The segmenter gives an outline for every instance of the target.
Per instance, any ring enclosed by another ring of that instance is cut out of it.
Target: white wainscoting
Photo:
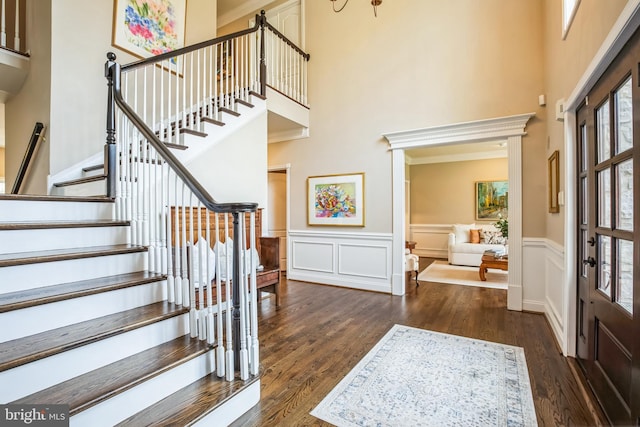
[[[545,238],[523,238],[523,310],[538,312],[544,313],[551,327],[560,348],[564,348],[565,325],[563,320],[566,304],[565,300],[564,257],[564,248],[555,242]]]
[[[362,233],[291,230],[288,237],[289,250],[288,269],[287,273],[289,279],[381,292],[391,293],[392,263],[392,233]]]
[[[406,239],[417,242],[413,253],[423,257],[441,258],[448,259],[448,235],[452,230],[452,224],[410,224],[410,236]]]

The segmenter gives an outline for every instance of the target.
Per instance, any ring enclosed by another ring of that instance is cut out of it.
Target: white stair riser
[[[128,254],[123,254],[53,262],[47,262],[6,267],[0,268],[0,293],[6,293],[45,286],[91,279],[113,275],[129,273],[135,271],[143,271],[146,267],[146,251]]]
[[[106,180],[102,180],[91,182],[78,184],[61,187],[52,187],[52,195],[67,196],[95,196],[106,195]]]
[[[215,371],[215,351],[209,351],[204,354],[178,366],[135,387],[117,395],[110,399],[81,412],[70,419],[70,426],[87,426],[98,427],[102,426],[109,427],[118,423],[166,397],[186,386]]]
[[[99,168],[101,169],[97,169],[88,171],[83,171],[82,174],[83,177],[89,177],[103,175],[105,174],[104,168]]]
[[[162,281],[76,298],[12,311],[0,314],[0,324],[13,326],[9,328],[0,328],[0,343],[30,335],[112,314],[161,301],[166,293],[166,281]]]
[[[196,427],[227,426],[236,420],[254,406],[259,403],[260,397],[260,381],[258,380],[239,393],[234,395],[222,405],[191,426]]]
[[[114,204],[107,202],[71,202],[49,201],[11,200],[0,200],[0,222],[43,221],[68,220],[86,220],[113,219]]]
[[[111,363],[184,335],[188,332],[189,317],[185,314],[140,328],[42,359],[0,373],[0,384],[12,385],[8,387],[0,387],[0,402],[10,402]]]
[[[121,226],[117,227],[60,228],[40,229],[10,230],[0,230],[0,254],[9,253],[31,252],[58,249],[124,244],[128,243],[128,226]]]

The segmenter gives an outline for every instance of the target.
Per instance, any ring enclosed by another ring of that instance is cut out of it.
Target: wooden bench
[[[256,247],[263,269],[256,272],[256,287],[259,291],[275,294],[277,307],[280,306],[280,250],[278,237],[271,237],[261,236],[262,232],[262,209],[258,209],[255,216],[255,234],[257,238]],[[200,208],[201,237],[206,237],[206,217],[208,211],[209,217],[210,239],[214,240],[216,235],[215,224],[216,213]],[[182,239],[183,214],[182,210],[178,210],[178,245],[176,245],[175,232],[175,207],[171,207],[171,239],[173,248],[181,245]],[[228,234],[225,229],[224,214],[218,213],[218,233],[219,241],[224,243],[228,237],[233,239],[233,226],[231,214],[228,219],[229,227]],[[191,226],[190,210],[186,209],[184,221],[186,232],[186,241],[192,241],[190,234]],[[193,226],[195,234],[198,226],[197,209],[193,209],[195,220]],[[246,230],[249,230],[250,215],[245,213],[245,220]],[[247,247],[251,246],[249,240],[251,236],[247,236]],[[207,243],[213,248],[215,241]],[[214,286],[211,291],[216,291]],[[193,243],[197,243],[197,237]]]

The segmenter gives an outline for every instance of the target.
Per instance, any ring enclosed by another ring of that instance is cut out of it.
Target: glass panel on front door
[[[634,201],[633,182],[633,167],[632,158],[620,163],[616,168],[616,194],[618,202],[616,208],[616,228],[620,230],[633,231],[633,205]]]
[[[608,99],[601,107],[597,109],[596,115],[597,131],[597,141],[598,163],[602,162],[610,158],[610,126],[609,103]]]
[[[633,147],[633,118],[631,77],[615,92],[616,116],[616,155]]]
[[[600,261],[599,266],[599,274],[598,289],[610,298],[611,296],[611,278],[612,268],[611,237],[600,235],[599,238],[599,257]]]
[[[611,227],[611,176],[610,169],[605,169],[597,173],[597,183],[598,217],[598,226],[609,228]]]
[[[615,301],[629,313],[633,315],[633,242],[619,239],[617,241],[618,245],[617,252],[617,284]]]

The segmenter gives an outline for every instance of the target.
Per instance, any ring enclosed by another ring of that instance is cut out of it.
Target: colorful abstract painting
[[[172,51],[184,46],[184,33],[186,6],[186,0],[115,0],[113,39],[113,45],[139,57],[145,58]]]
[[[508,218],[508,181],[480,181],[475,183],[476,207],[476,220],[496,220],[501,217]]]
[[[309,177],[308,181],[309,225],[337,225],[364,226],[364,199],[363,194],[364,174],[359,174]]]

